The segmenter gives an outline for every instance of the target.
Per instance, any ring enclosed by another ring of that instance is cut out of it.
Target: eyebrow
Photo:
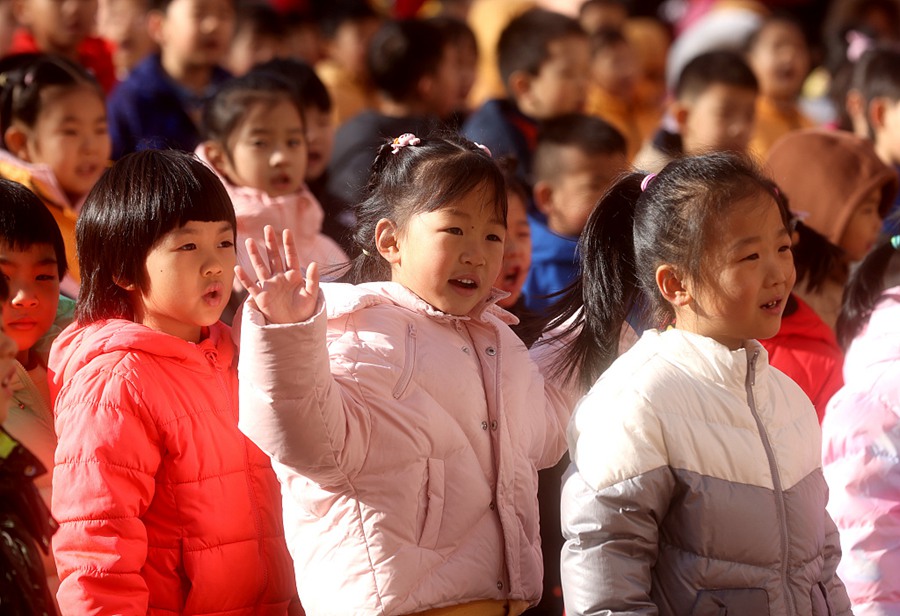
[[[173,234],[184,235],[198,235],[200,231],[183,226],[173,231]],[[217,233],[221,233],[232,232],[233,228],[231,224],[227,222],[223,222],[217,230]]]

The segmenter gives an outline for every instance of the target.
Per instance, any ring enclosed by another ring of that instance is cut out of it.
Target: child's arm
[[[570,428],[570,452],[573,462],[563,481],[561,500],[561,519],[565,543],[561,556],[561,573],[566,612],[569,616],[596,614],[657,614],[657,607],[650,599],[651,571],[658,554],[659,524],[667,510],[674,486],[661,429],[653,411],[636,395],[610,401],[590,394],[580,405]]]
[[[326,342],[327,321],[323,300],[319,299],[317,274],[314,264],[309,267],[307,281],[302,276],[290,232],[284,231],[283,242],[287,268],[281,261],[272,228],[266,227],[267,252],[274,257],[263,259],[257,246],[248,240],[248,250],[260,282],[252,286],[243,271],[238,274],[251,296],[245,305],[241,326],[241,351],[239,360],[240,406],[239,429],[277,462],[302,473],[323,485],[339,485],[358,468],[364,455],[369,429],[365,405],[351,383],[354,377],[349,373],[344,387],[336,384]]]
[[[143,570],[147,558],[148,538],[143,519],[155,492],[155,477],[162,461],[155,427],[145,415],[137,395],[123,378],[104,371],[72,382],[61,391],[56,403],[56,430],[59,437],[53,477],[52,513],[61,525],[53,540],[53,549],[61,584],[57,597],[63,614],[147,614],[149,594]],[[102,392],[95,396],[82,396],[84,390]]]

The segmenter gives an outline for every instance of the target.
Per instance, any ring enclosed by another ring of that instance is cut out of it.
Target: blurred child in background
[[[507,210],[507,230],[504,246],[502,267],[493,286],[509,294],[508,296],[497,300],[497,305],[505,309],[520,318],[524,315],[525,308],[522,292],[530,268],[532,256],[532,238],[530,225],[527,214],[527,209],[530,198],[528,189],[515,173],[515,167],[517,163],[514,159],[499,159],[498,163],[506,180],[508,209]]]
[[[51,0],[13,0],[15,19],[22,26],[14,35],[9,54],[42,52],[62,56],[81,65],[90,72],[108,94],[117,83],[113,61],[106,42],[93,35],[98,7],[97,0],[73,0],[66,2]]]
[[[171,148],[192,151],[200,141],[199,122],[204,101],[230,76],[220,65],[227,53],[234,27],[234,0],[152,0],[148,20],[148,29],[161,51],[144,59],[115,90],[108,102],[110,136],[113,144],[112,157],[117,159],[127,153],[146,148]]]
[[[578,275],[580,258],[576,251],[578,239],[590,215],[603,193],[628,166],[625,140],[615,128],[598,118],[581,114],[569,114],[545,121],[541,125],[534,161],[534,204],[547,222],[531,217],[532,244],[533,248],[531,267],[523,291],[526,308],[541,315],[555,299],[549,297],[570,285]]]
[[[488,100],[465,121],[462,132],[469,139],[487,145],[495,157],[514,156],[519,162],[518,176],[528,184],[532,183],[532,156],[537,144],[538,122],[560,115],[583,111],[590,61],[590,42],[577,21],[567,16],[534,8],[513,19],[502,32],[497,49],[500,70],[508,98]]]
[[[848,283],[838,327],[838,337],[847,350],[844,367],[845,384],[830,401],[823,425],[823,471],[830,487],[829,509],[840,532],[842,557],[838,572],[845,584],[856,616],[880,616],[895,612],[900,604],[900,525],[897,518],[900,501],[900,466],[896,463],[900,452],[900,417],[897,412],[900,398],[900,236],[894,235],[883,239],[854,271]]]
[[[677,129],[671,130],[662,124],[651,141],[646,142],[634,162],[634,167],[649,172],[658,172],[672,159],[685,155],[690,156],[712,151],[729,151],[741,154],[747,154],[753,131],[758,88],[756,77],[739,53],[728,51],[715,51],[701,54],[687,64],[680,75],[675,91],[675,98],[669,107],[669,115]]]
[[[86,196],[108,165],[110,146],[103,92],[95,80],[79,65],[59,57],[37,55],[8,58],[4,61],[9,68],[3,72],[5,79],[0,92],[0,134],[3,148],[0,152],[0,176],[19,182],[39,196],[53,216],[62,234],[68,263],[76,264],[75,228],[78,212]],[[80,277],[77,266],[70,266],[67,277],[62,281],[62,291],[73,298],[77,294]]]
[[[811,307],[830,328],[834,329],[841,306],[841,300],[851,264],[862,260],[875,244],[880,232],[883,219],[897,194],[898,180],[896,172],[880,161],[870,143],[847,132],[810,129],[790,132],[776,143],[769,152],[767,163],[779,188],[783,191],[795,213],[804,223],[842,251],[842,257],[829,268],[815,268],[799,273],[794,292]]]
[[[275,58],[286,57],[288,49],[288,33],[286,20],[267,4],[258,3],[254,0],[247,4],[239,5],[236,15],[234,33],[223,65],[232,75],[239,76],[244,75],[255,65]]]
[[[447,40],[448,44],[456,48],[455,55],[458,63],[457,70],[459,85],[452,113],[443,120],[450,130],[458,131],[470,113],[468,98],[475,81],[478,58],[478,51],[477,42],[471,29],[462,19],[446,16],[439,16],[428,20],[442,30]]]
[[[747,43],[747,59],[757,78],[759,85],[754,133],[750,145],[751,151],[760,159],[765,158],[771,146],[782,136],[793,130],[814,127],[814,122],[804,115],[799,105],[799,99],[804,81],[809,73],[811,62],[810,52],[804,31],[800,25],[788,17],[775,15],[766,19]]]
[[[578,19],[581,26],[590,36],[603,31],[621,31],[626,25],[629,15],[627,3],[623,0],[586,0],[580,4],[578,12]]]
[[[134,67],[149,55],[158,52],[157,46],[150,35],[147,22],[148,0],[100,0],[97,28],[98,32],[112,47],[112,57],[118,81],[124,80]]]

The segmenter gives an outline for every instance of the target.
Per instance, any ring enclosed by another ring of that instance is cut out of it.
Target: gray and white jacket
[[[820,464],[821,435],[814,408],[798,386],[768,363],[766,350],[754,340],[735,352],[707,337],[672,329],[662,333],[651,329],[603,374],[577,407],[568,432],[572,464],[563,482],[562,525],[566,541],[562,555],[563,592],[568,616],[614,614],[799,616],[842,615],[851,613],[846,591],[834,572],[841,557],[837,531],[825,508],[828,492]]]

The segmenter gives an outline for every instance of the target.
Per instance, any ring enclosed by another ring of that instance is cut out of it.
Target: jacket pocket
[[[835,613],[832,609],[826,587],[820,582],[813,586],[810,592],[811,606],[811,610],[812,616],[831,616]]]
[[[404,365],[399,378],[393,389],[392,394],[395,399],[400,399],[406,392],[411,381],[415,369],[417,344],[416,337],[416,331],[414,323],[408,323],[407,335],[405,343],[405,348]]]
[[[437,544],[438,537],[443,515],[445,486],[444,461],[440,459],[428,458],[426,467],[425,490],[425,503],[424,519],[421,532],[417,543],[421,548],[434,549]]]
[[[765,616],[769,614],[768,595],[764,589],[753,588],[701,590],[698,594],[691,613],[692,616]]]

